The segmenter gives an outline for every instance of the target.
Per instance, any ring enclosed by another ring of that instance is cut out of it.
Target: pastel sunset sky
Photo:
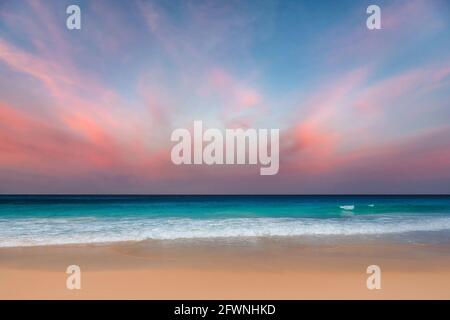
[[[0,193],[340,193],[450,193],[450,2],[445,0],[367,1],[279,1],[272,0],[150,1],[0,0]],[[259,166],[176,166],[170,161],[171,131],[180,127],[191,128],[194,120],[202,120],[206,127],[229,128],[280,128],[280,170],[276,176],[259,176]],[[82,30],[66,29],[66,6],[77,3],[81,8]],[[382,29],[370,31],[366,26],[368,4],[378,4],[382,11]]]

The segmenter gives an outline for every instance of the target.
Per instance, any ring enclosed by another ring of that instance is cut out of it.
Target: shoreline
[[[260,239],[245,242],[227,241],[189,241],[155,240],[101,244],[85,244],[0,248],[0,299],[7,299],[450,299],[450,244],[419,244],[395,243],[383,241],[359,243],[355,242],[343,243],[306,243],[293,239]],[[382,290],[368,290],[366,286],[366,267],[373,264],[380,265],[382,273]],[[67,265],[79,265],[82,272],[82,290],[68,290],[65,286]]]
[[[244,236],[240,235],[232,236],[211,236],[189,237],[167,238],[150,238],[140,239],[131,237],[127,239],[115,240],[104,240],[82,241],[51,243],[42,243],[36,242],[27,244],[7,245],[0,244],[0,249],[15,248],[71,246],[107,245],[136,244],[155,243],[178,244],[183,244],[188,243],[192,245],[196,245],[210,243],[214,245],[227,243],[238,245],[265,242],[280,242],[313,245],[317,245],[330,243],[345,244],[369,244],[385,243],[427,245],[450,245],[450,230],[444,228],[443,230],[423,231],[424,230],[400,232],[373,233],[365,234],[361,233],[349,234],[315,234],[293,235],[258,235]]]

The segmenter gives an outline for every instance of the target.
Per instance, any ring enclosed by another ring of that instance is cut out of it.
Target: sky
[[[278,1],[274,0],[150,1],[0,0],[0,193],[44,193],[237,194],[331,194],[450,193],[450,4],[447,0],[367,1]],[[172,148],[171,133],[175,128],[192,128],[194,120],[202,120],[206,128],[280,128],[280,169],[277,175],[261,176],[255,165],[174,165],[169,157]],[[66,29],[66,7],[72,4],[81,7],[81,30]],[[381,7],[381,30],[368,30],[366,9],[371,3]]]

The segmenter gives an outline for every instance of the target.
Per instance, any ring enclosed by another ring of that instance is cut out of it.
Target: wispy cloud
[[[254,188],[255,192],[396,192],[423,191],[448,192],[449,153],[450,79],[450,45],[447,38],[450,25],[444,10],[449,7],[445,1],[382,1],[382,29],[371,33],[365,26],[366,12],[363,4],[279,2],[274,0],[251,2],[229,1],[128,1],[80,1],[83,17],[83,30],[71,32],[65,28],[65,2],[31,0],[2,3],[0,28],[0,166],[1,192],[81,192],[241,192]],[[223,128],[252,127],[280,128],[281,173],[272,177],[260,177],[249,167],[214,167],[174,166],[170,160],[170,132],[181,125],[188,128],[199,118],[207,125]],[[317,14],[335,9],[336,15]]]

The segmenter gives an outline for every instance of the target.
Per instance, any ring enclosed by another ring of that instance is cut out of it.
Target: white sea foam
[[[353,205],[342,205],[344,206],[339,206],[341,209],[346,210],[352,210],[356,207]]]
[[[401,233],[419,231],[429,231],[450,230],[450,217],[394,217],[390,216],[378,217],[370,216],[362,217],[355,216],[351,217],[321,219],[305,218],[248,218],[202,219],[173,218],[157,219],[137,217],[88,219],[84,218],[63,218],[41,219],[37,218],[23,219],[0,219],[0,247],[80,243],[108,242],[152,239],[180,239],[242,237],[297,236],[358,235],[368,235]]]

